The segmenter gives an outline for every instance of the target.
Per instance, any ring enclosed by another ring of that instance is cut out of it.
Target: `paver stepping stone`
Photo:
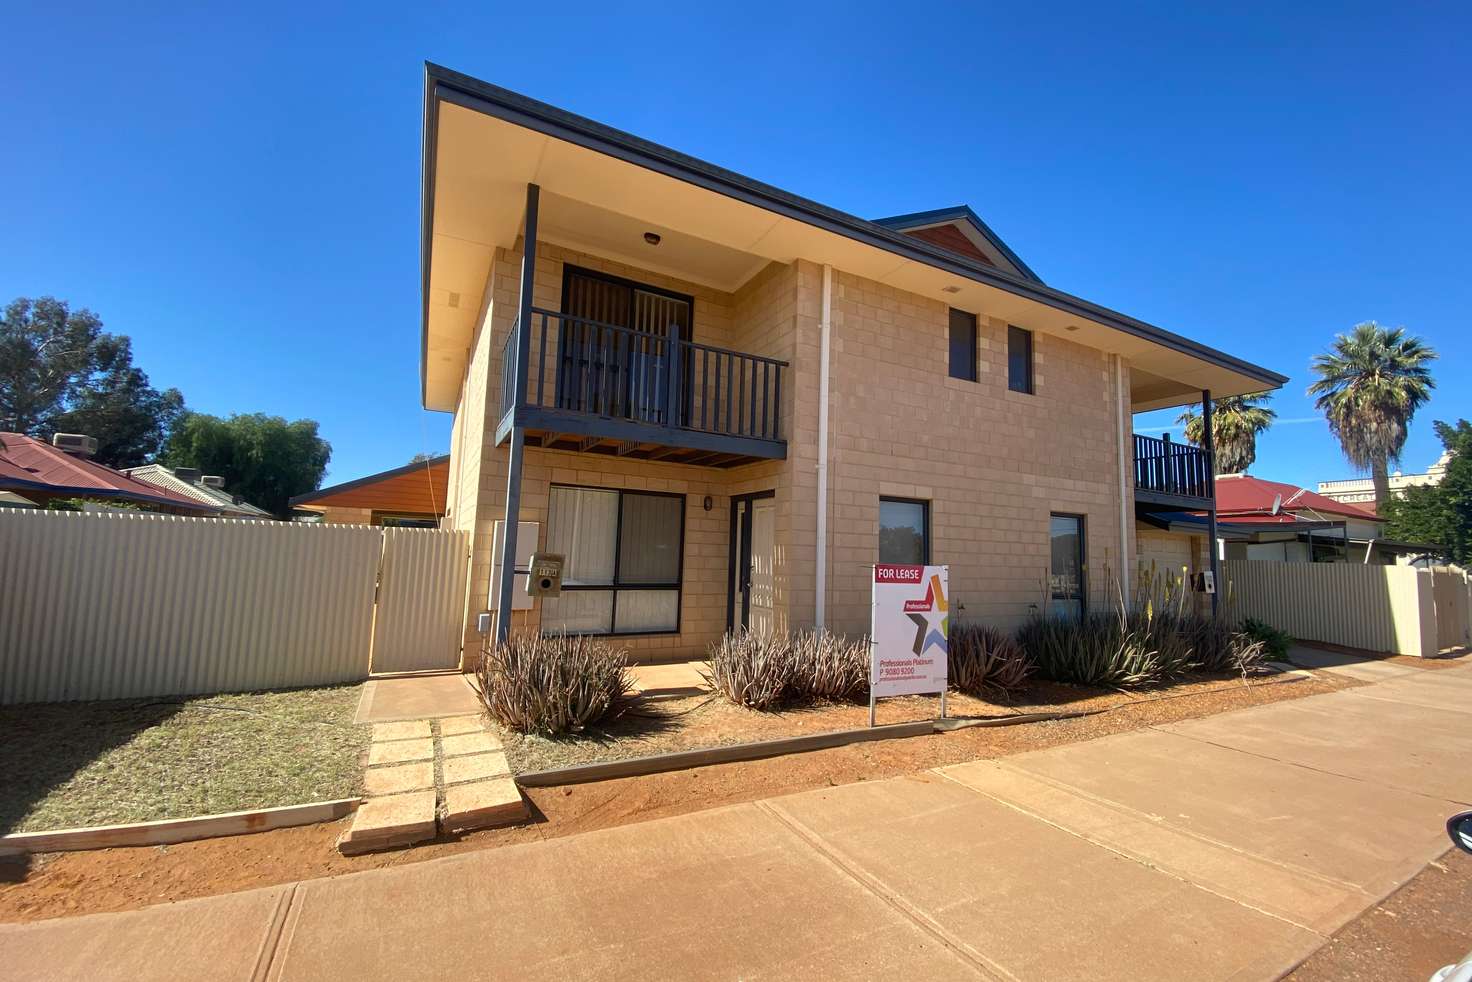
[[[470,733],[478,733],[484,731],[485,727],[481,716],[461,716],[446,718],[440,721],[440,727],[441,735],[445,737]]]
[[[448,833],[508,824],[524,819],[528,813],[526,805],[514,780],[508,776],[492,780],[451,786],[444,790],[445,811],[443,825]]]
[[[401,740],[371,744],[368,761],[370,766],[402,763],[421,760],[431,760],[434,755],[434,744],[432,738]]]
[[[448,757],[474,753],[484,753],[503,750],[500,739],[489,733],[480,732],[444,737],[441,742],[444,756]]]
[[[420,762],[369,768],[364,775],[364,786],[368,795],[375,796],[394,794],[424,789],[432,789],[434,785],[434,770],[432,761]]]
[[[346,855],[407,845],[435,837],[436,832],[435,811],[437,794],[432,790],[422,791],[371,798],[358,808],[351,826],[338,840],[339,850]]]
[[[448,758],[442,762],[443,781],[447,785],[480,780],[509,775],[510,771],[507,759],[503,752],[495,752]]]
[[[430,725],[426,719],[417,721],[401,721],[375,724],[373,728],[372,741],[377,742],[428,738],[432,736]]]

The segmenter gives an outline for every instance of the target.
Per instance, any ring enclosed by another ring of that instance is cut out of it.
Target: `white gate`
[[[386,527],[380,568],[370,670],[374,674],[456,669],[460,664],[469,552],[469,533],[457,531]]]

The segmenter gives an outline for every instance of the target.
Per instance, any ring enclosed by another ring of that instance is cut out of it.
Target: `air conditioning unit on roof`
[[[98,449],[98,441],[94,438],[83,434],[57,433],[52,436],[52,446],[66,453],[85,458],[95,455]]]

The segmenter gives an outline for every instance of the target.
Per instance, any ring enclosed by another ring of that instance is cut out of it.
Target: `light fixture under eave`
[[[643,235],[644,241],[651,246],[656,246],[660,244],[662,237],[658,233],[652,232],[645,232]]]
[[[961,292],[961,287],[954,285],[948,285],[941,288],[941,292],[951,294],[955,294]]]
[[[1069,332],[1075,332],[1079,330],[1078,326],[1073,324],[1065,325],[1065,330]]]

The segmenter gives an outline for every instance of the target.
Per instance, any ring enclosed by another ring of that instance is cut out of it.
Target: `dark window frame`
[[[738,542],[738,510],[758,500],[775,498],[775,489],[767,490],[732,496],[729,509],[727,591],[727,631],[736,631],[736,609],[735,596],[737,592],[738,562],[741,553],[750,551],[750,523],[744,527],[744,534]],[[749,608],[749,588],[742,592],[744,606]]]
[[[1088,576],[1088,515],[1081,513],[1049,511],[1049,573],[1051,578],[1052,570],[1052,519],[1057,518],[1072,519],[1078,522],[1079,603],[1079,617],[1087,617],[1089,605]],[[1054,599],[1050,587],[1048,593],[1049,605]]]
[[[1035,336],[1033,331],[1009,324],[1007,328],[1007,367],[1009,391],[1025,394],[1035,394],[1034,376],[1035,352]],[[1025,356],[1025,377],[1020,381],[1014,378],[1012,368],[1014,336],[1019,337],[1024,341],[1026,347]]]
[[[558,488],[616,493],[618,497],[615,526],[613,583],[607,584],[562,584],[562,592],[600,591],[613,593],[608,632],[585,632],[589,637],[640,637],[677,635],[682,632],[684,555],[686,536],[687,504],[686,494],[554,482],[549,485],[550,490]],[[679,534],[677,579],[671,583],[619,584],[619,578],[622,548],[623,500],[626,495],[671,498],[680,500]],[[617,621],[618,595],[621,591],[671,591],[676,592],[676,620],[673,630],[630,631],[622,632],[616,630]]]
[[[689,310],[689,326],[682,332],[681,341],[693,341],[695,322],[695,301],[694,296],[659,287],[636,280],[564,262],[561,280],[560,312],[568,312],[570,287],[573,276],[581,276],[614,284],[634,290],[638,290],[686,303]],[[629,310],[627,319],[632,323],[633,310]]]
[[[933,556],[932,549],[932,514],[931,501],[927,499],[908,498],[889,495],[879,495],[882,516],[882,506],[884,502],[920,505],[922,510],[922,562],[918,565],[931,565]],[[881,535],[883,530],[882,519],[879,528]]]
[[[948,374],[950,378],[965,381],[975,382],[979,381],[978,365],[979,361],[979,317],[974,313],[957,308],[949,308],[948,319]],[[970,338],[964,374],[958,374],[956,361],[958,344],[955,334],[958,316],[969,320]]]

